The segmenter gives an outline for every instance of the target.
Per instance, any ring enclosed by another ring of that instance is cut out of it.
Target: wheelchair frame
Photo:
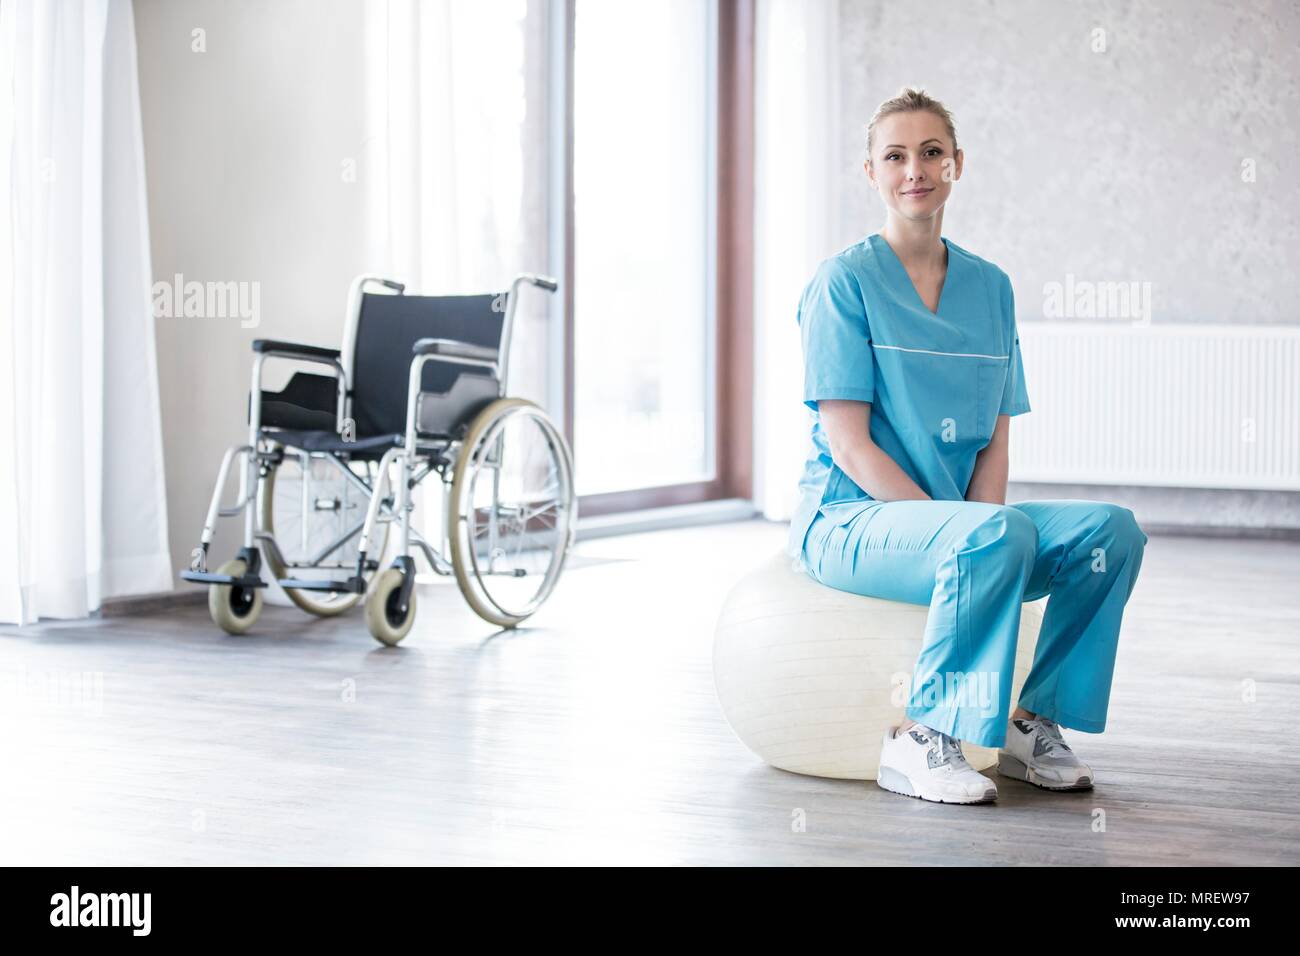
[[[507,292],[499,349],[443,338],[426,338],[415,341],[408,371],[404,441],[385,450],[379,460],[373,486],[352,470],[340,451],[319,453],[370,499],[364,521],[325,547],[308,567],[321,567],[320,562],[361,532],[355,574],[344,581],[281,579],[283,588],[364,595],[367,589],[366,570],[378,570],[378,561],[367,556],[377,522],[401,520],[401,539],[393,565],[403,571],[399,609],[405,614],[415,582],[411,545],[419,546],[435,573],[448,576],[456,570],[445,552],[451,551],[446,468],[456,462],[455,451],[462,443],[463,435],[421,440],[418,426],[423,368],[430,360],[484,368],[495,373],[498,400],[507,397],[510,346],[519,290],[529,284],[554,293],[559,283],[548,277],[525,272],[515,277]],[[196,583],[252,589],[264,587],[258,541],[264,541],[284,568],[305,566],[286,561],[272,530],[259,532],[255,511],[269,471],[284,459],[284,450],[261,451],[258,444],[271,439],[262,435],[263,365],[272,357],[332,367],[337,383],[335,431],[346,442],[355,425],[352,415],[352,385],[358,332],[366,287],[375,283],[403,295],[404,283],[365,273],[350,284],[342,350],[271,340],[255,340],[251,382],[248,442],[225,450],[199,542],[189,567],[180,577]],[[437,550],[411,525],[412,491],[435,469],[442,478],[442,539]],[[239,577],[207,571],[207,557],[218,517],[236,517],[244,512],[243,546],[236,557],[244,561],[244,572]],[[237,503],[223,509],[220,501],[232,466],[242,456]],[[381,494],[395,480],[390,473],[396,460],[401,460],[396,501]],[[490,527],[490,546],[496,547],[496,526]],[[493,496],[497,493],[499,474],[493,473]],[[304,459],[309,462],[315,453],[303,449]],[[562,547],[566,549],[572,544],[572,530]]]

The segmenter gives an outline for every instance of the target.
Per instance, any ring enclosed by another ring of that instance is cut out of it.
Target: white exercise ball
[[[743,577],[726,596],[716,629],[713,659],[715,686],[724,715],[738,738],[765,763],[788,771],[829,778],[875,780],[883,735],[889,725],[901,722],[926,626],[929,607],[862,596],[823,585],[795,566],[789,555],[779,552]],[[1014,710],[1020,688],[1030,670],[1046,598],[1023,605],[1010,706]],[[996,763],[996,749],[962,742],[970,766],[982,771]]]

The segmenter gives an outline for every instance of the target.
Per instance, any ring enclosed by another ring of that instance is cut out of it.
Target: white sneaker
[[[1032,720],[1014,718],[1009,721],[1006,744],[999,752],[998,771],[1001,775],[1021,780],[1049,790],[1083,790],[1092,788],[1093,772],[1078,758],[1064,741],[1059,726],[1050,719],[1041,716]]]
[[[917,723],[900,733],[897,726],[891,726],[885,731],[877,780],[879,786],[892,792],[937,802],[966,804],[993,801],[997,796],[996,783],[973,769],[966,761],[959,740]]]

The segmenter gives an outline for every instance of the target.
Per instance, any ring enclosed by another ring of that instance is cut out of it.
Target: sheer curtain
[[[157,374],[152,315],[145,186],[132,5],[128,0],[6,0],[0,4],[0,383],[0,621],[85,617],[108,597],[171,590]]]
[[[370,163],[371,243],[382,269],[401,276],[416,291],[428,294],[457,294],[504,290],[517,273],[548,271],[548,95],[547,34],[550,5],[546,0],[388,0],[367,5],[367,75],[371,129],[362,163]],[[548,365],[547,298],[528,288],[521,295],[510,360],[510,393],[546,405]]]
[[[796,317],[799,296],[820,260],[834,253],[838,228],[835,184],[839,160],[837,3],[799,0],[758,0],[756,30],[755,385],[755,507],[770,520],[789,521],[797,500],[798,479],[810,447],[810,414],[801,401],[803,379],[801,343]]]

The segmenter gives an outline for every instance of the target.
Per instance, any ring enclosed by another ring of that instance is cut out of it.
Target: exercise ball
[[[763,761],[780,769],[821,777],[874,781],[877,772],[883,735],[889,724],[900,724],[927,623],[928,606],[871,598],[821,585],[781,551],[745,575],[727,594],[717,625],[713,653],[714,682],[724,716],[739,739]],[[1031,665],[1046,598],[1023,605],[1010,705],[1013,710]],[[970,766],[982,771],[996,763],[996,749],[962,742]]]

